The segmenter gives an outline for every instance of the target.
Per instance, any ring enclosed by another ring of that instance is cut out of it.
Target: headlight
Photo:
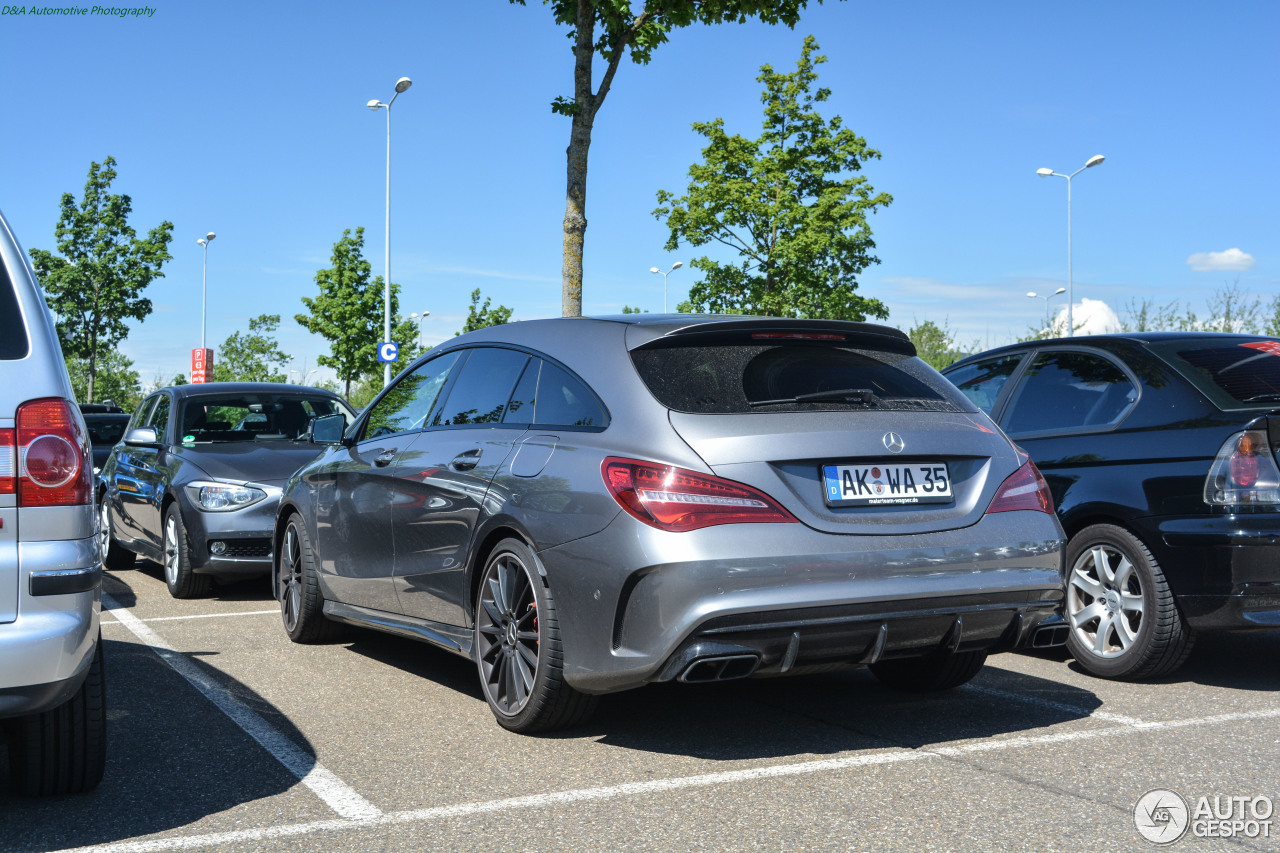
[[[237,510],[251,505],[266,498],[267,493],[260,489],[241,485],[210,483],[193,483],[186,486],[187,493],[194,504],[202,510],[212,512]]]

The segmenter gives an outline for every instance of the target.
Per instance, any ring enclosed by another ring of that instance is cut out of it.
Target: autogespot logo
[[[1135,826],[1145,839],[1156,844],[1169,844],[1183,837],[1189,825],[1189,809],[1184,799],[1177,793],[1163,789],[1155,789],[1143,795],[1137,802],[1134,809]]]

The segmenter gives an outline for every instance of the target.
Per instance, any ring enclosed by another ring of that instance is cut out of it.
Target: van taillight
[[[0,429],[0,494],[12,494],[16,492],[17,471],[15,434],[13,429]]]
[[[19,507],[38,507],[84,505],[92,503],[92,472],[88,462],[88,446],[71,402],[59,397],[29,401],[19,406],[11,446],[16,459],[16,489]],[[4,464],[0,461],[0,484],[3,483]],[[0,455],[3,455],[3,438],[0,438]]]

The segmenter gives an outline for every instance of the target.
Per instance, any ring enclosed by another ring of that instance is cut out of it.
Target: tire
[[[935,692],[948,690],[968,682],[981,670],[987,657],[986,651],[969,651],[945,655],[933,655],[921,658],[891,660],[869,665],[872,673],[884,684],[892,689],[907,692]]]
[[[488,557],[477,595],[475,615],[475,654],[482,691],[498,723],[508,730],[526,734],[570,728],[584,723],[594,711],[598,698],[575,691],[563,678],[563,653],[558,618],[551,591],[543,582],[539,562],[531,550],[520,540],[508,539],[501,541]]]
[[[1161,569],[1148,548],[1130,532],[1115,525],[1097,524],[1080,531],[1068,543],[1065,611],[1069,624],[1067,647],[1077,662],[1092,675],[1113,679],[1138,680],[1164,676],[1182,665],[1192,649],[1195,637],[1180,613]]]
[[[50,710],[13,719],[8,722],[9,765],[12,789],[21,796],[44,796],[83,793],[93,790],[102,779],[106,757],[106,706],[102,640],[99,636],[87,676],[79,689],[68,701]]]
[[[116,542],[112,536],[110,519],[105,492],[100,497],[98,502],[99,512],[100,536],[104,567],[112,571],[121,571],[133,568],[137,555]]]
[[[212,586],[212,576],[194,573],[190,564],[190,546],[178,504],[172,502],[164,513],[162,559],[166,584],[171,596],[177,599],[201,598],[208,595]]]
[[[328,619],[323,615],[324,599],[315,573],[313,552],[301,517],[295,514],[289,518],[279,551],[275,569],[275,596],[281,607],[282,620],[286,633],[293,642],[303,644],[319,643],[337,639],[343,632],[343,626]]]

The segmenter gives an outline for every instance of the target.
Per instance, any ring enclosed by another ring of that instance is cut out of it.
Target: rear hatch
[[[17,615],[18,583],[18,519],[16,489],[18,470],[18,460],[14,435],[16,409],[26,396],[18,396],[24,389],[20,377],[22,362],[28,357],[29,339],[18,297],[7,271],[4,259],[0,257],[0,380],[0,442],[0,623],[15,621]]]
[[[717,475],[764,490],[806,525],[825,532],[866,535],[899,535],[962,528],[978,522],[1001,483],[1024,461],[989,419],[946,380],[914,356],[914,345],[897,330],[857,323],[761,319],[699,325],[639,344],[630,351],[634,366],[651,393],[669,410],[671,425]]]

